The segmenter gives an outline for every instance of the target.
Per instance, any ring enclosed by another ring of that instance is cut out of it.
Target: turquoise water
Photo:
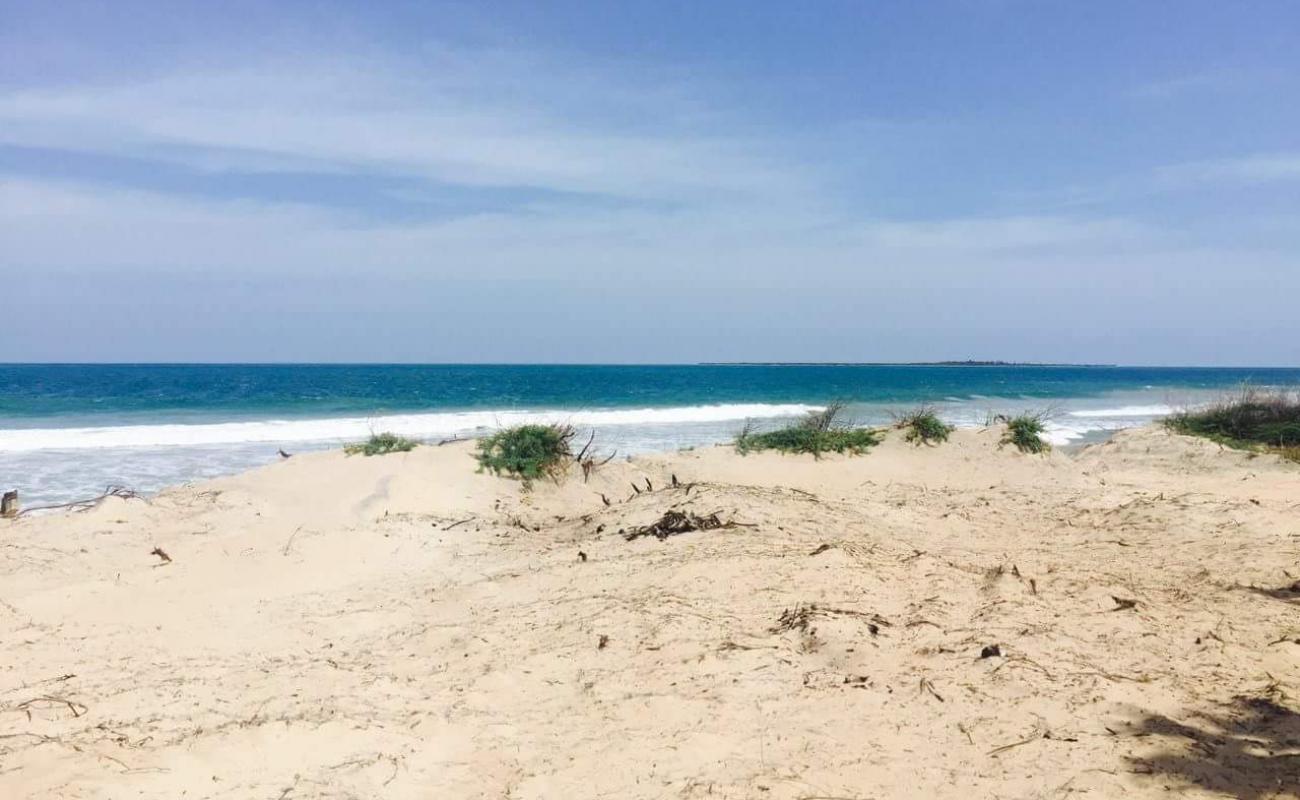
[[[20,488],[29,504],[91,495],[114,483],[143,490],[235,471],[274,459],[279,448],[299,451],[329,447],[380,429],[432,437],[466,434],[522,420],[563,419],[597,428],[606,446],[628,453],[726,440],[747,419],[778,421],[833,399],[849,401],[852,415],[866,424],[886,421],[891,413],[927,401],[956,424],[979,425],[992,413],[1053,407],[1053,437],[1061,444],[1100,431],[1148,422],[1178,405],[1199,403],[1249,382],[1261,386],[1300,386],[1300,369],[875,365],[522,366],[480,365],[0,365],[0,486]]]

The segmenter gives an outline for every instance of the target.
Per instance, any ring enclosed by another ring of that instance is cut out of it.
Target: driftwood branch
[[[584,462],[588,453],[594,442],[596,432],[593,428],[587,443],[582,448],[576,457],[575,460],[580,463]]]
[[[111,486],[106,488],[104,492],[96,497],[64,503],[30,507],[19,512],[16,516],[22,516],[37,511],[68,509],[76,511],[84,511],[93,508],[109,497],[117,497],[123,499],[140,499],[140,494],[134,490],[120,486]]]
[[[596,436],[596,432],[593,428],[587,442],[574,458],[581,468],[584,484],[588,481],[591,474],[598,466],[603,466],[613,459],[617,452],[616,450],[603,460],[597,461],[593,446]]]

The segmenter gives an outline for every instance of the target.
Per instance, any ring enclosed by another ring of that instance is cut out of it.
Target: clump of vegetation
[[[364,442],[345,445],[344,450],[347,455],[355,455],[360,454],[366,456],[383,455],[396,452],[407,452],[413,449],[420,443],[416,440],[405,438],[390,432],[373,434]]]
[[[954,428],[941,420],[930,406],[922,406],[897,418],[895,424],[895,428],[908,430],[905,437],[906,441],[918,444],[934,444],[946,441]]]
[[[843,403],[832,403],[821,411],[811,412],[801,421],[788,427],[766,432],[755,432],[748,423],[733,443],[740,454],[771,449],[786,453],[810,453],[817,457],[826,452],[861,454],[880,442],[880,436],[876,431],[865,428],[857,428],[839,419],[844,407]]]
[[[1273,451],[1293,460],[1300,461],[1300,392],[1263,391],[1247,387],[1238,395],[1204,408],[1179,412],[1166,418],[1165,425],[1175,432],[1207,438],[1227,446],[1240,449]]]
[[[476,458],[480,466],[480,470],[522,479],[526,487],[530,487],[532,481],[544,478],[559,479],[570,461],[575,460],[570,445],[577,432],[569,425],[526,424],[503,429],[479,440]]]
[[[1033,453],[1042,453],[1051,450],[1050,444],[1043,439],[1042,435],[1045,431],[1046,414],[1026,412],[1014,417],[1000,415],[995,419],[1007,425],[1007,430],[1002,440],[1002,444],[1014,444],[1020,452]]]

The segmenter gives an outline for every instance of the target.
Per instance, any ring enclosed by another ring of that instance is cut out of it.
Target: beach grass
[[[503,429],[479,441],[476,456],[480,471],[521,479],[527,487],[532,481],[544,478],[558,478],[573,458],[571,443],[576,433],[574,427],[558,424],[526,424]]]
[[[1300,461],[1300,391],[1266,390],[1245,387],[1236,395],[1203,408],[1184,410],[1166,417],[1164,425],[1173,432],[1205,438],[1235,449],[1276,452],[1291,460]]]
[[[389,432],[385,432],[371,435],[366,441],[345,445],[344,452],[348,455],[359,455],[369,456],[384,455],[397,452],[408,452],[416,447],[420,442]]]
[[[954,428],[941,420],[930,406],[921,406],[898,417],[895,422],[895,428],[908,431],[905,436],[906,441],[919,445],[924,444],[930,445],[947,441]]]
[[[881,441],[880,433],[872,429],[856,427],[841,420],[844,404],[832,403],[822,410],[809,413],[805,418],[794,424],[773,431],[755,432],[748,423],[733,442],[738,453],[744,454],[766,450],[775,450],[785,453],[809,453],[817,457],[826,452],[862,454]]]
[[[1002,440],[1002,444],[1014,444],[1020,452],[1037,454],[1049,451],[1052,446],[1041,437],[1045,430],[1046,412],[1035,413],[1025,412],[1014,417],[1002,416],[997,418],[1007,426],[1007,430]]]

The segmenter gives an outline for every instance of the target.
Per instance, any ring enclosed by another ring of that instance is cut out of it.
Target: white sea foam
[[[1064,445],[1100,432],[1116,431],[1148,423],[1174,412],[1168,406],[1128,406],[1120,408],[1093,410],[1080,410],[1068,412],[1063,419],[1048,420],[1045,424],[1044,438],[1053,445]]]
[[[446,436],[516,424],[562,422],[591,426],[669,425],[797,416],[821,407],[801,404],[721,404],[664,408],[571,410],[491,410],[323,419],[281,420],[195,424],[171,424],[69,428],[13,429],[0,431],[0,451],[19,452],[139,447],[200,446],[279,442],[325,442],[363,438],[374,432],[387,431],[408,436],[423,437]]]
[[[1102,432],[1115,431],[1144,424],[1174,412],[1175,408],[1162,404],[1139,404],[1135,403],[1094,409],[1084,408],[1063,409],[1044,422],[1043,438],[1052,445],[1063,446]],[[941,414],[947,421],[960,427],[981,428],[998,414],[1014,415],[1023,411],[1025,404],[1023,398],[987,398],[987,408],[973,402],[945,409]]]
[[[1095,424],[1091,425],[1085,424],[1074,425],[1051,421],[1045,421],[1042,438],[1054,446],[1062,446],[1083,438],[1090,433],[1106,429],[1105,427]]]
[[[275,449],[282,447],[294,453],[325,449],[381,431],[428,439],[475,433],[524,422],[564,421],[597,428],[601,450],[623,455],[726,442],[735,436],[743,419],[768,419],[767,428],[819,407],[814,405],[749,403],[682,406],[665,408],[562,410],[493,410],[385,415],[323,419],[301,419],[0,430],[0,475],[11,476],[12,487],[21,489],[26,505],[62,502],[97,495],[106,485],[121,484],[147,493],[165,486],[237,472],[279,459]],[[1075,444],[1104,432],[1140,425],[1173,411],[1158,394],[1132,392],[1103,399],[1090,398],[1064,399],[1046,426],[1044,437],[1055,446]],[[980,429],[998,414],[1014,415],[1036,406],[1021,397],[952,398],[934,403],[937,411],[949,424]],[[851,405],[845,417],[863,425],[889,425],[901,406],[895,402]],[[1189,393],[1188,403],[1204,398],[1201,394]]]
[[[1167,405],[1134,405],[1114,408],[1094,409],[1082,409],[1070,411],[1068,415],[1072,417],[1089,418],[1152,418],[1164,416],[1174,413],[1175,409]]]

